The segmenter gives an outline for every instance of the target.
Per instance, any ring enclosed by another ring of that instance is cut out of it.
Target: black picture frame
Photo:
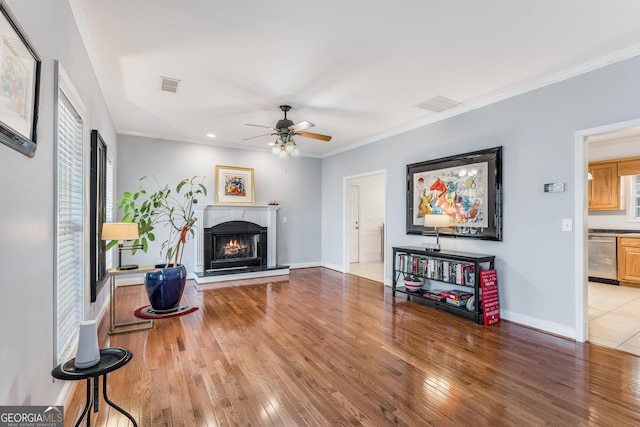
[[[106,220],[106,193],[107,189],[106,185],[107,151],[107,146],[98,131],[94,129],[91,133],[90,188],[90,222],[89,226],[90,234],[90,301],[95,302],[98,294],[106,282],[108,277],[106,265],[106,242],[101,239],[102,231],[102,226]]]
[[[41,64],[40,58],[4,1],[0,1],[0,20],[5,20],[0,23],[0,142],[29,157],[34,157],[37,147],[37,133]]]
[[[473,238],[498,241],[502,241],[502,146],[488,149],[420,162],[407,165],[406,234],[434,234],[434,228],[424,226],[424,215],[441,214],[449,215],[450,227],[438,227],[438,233],[442,236]]]

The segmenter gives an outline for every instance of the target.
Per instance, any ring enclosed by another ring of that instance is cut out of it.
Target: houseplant
[[[156,240],[154,230],[161,225],[169,229],[168,238],[162,243],[160,252],[165,264],[156,265],[157,271],[145,273],[145,288],[153,310],[159,312],[166,312],[178,309],[186,281],[186,269],[181,263],[185,243],[188,237],[195,235],[193,227],[197,219],[193,207],[197,195],[206,196],[207,192],[202,175],[180,180],[173,190],[168,184],[160,185],[154,177],[156,191],[150,192],[142,183],[135,192],[125,192],[118,204],[118,209],[123,211],[123,222],[133,222],[138,224],[139,236],[133,243],[133,255],[139,247],[146,253],[150,243]],[[108,248],[116,244],[110,241]],[[148,179],[144,176],[140,181]]]

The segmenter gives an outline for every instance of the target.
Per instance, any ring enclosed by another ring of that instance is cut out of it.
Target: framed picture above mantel
[[[250,168],[231,166],[226,166],[216,165],[216,204],[231,205],[254,205],[254,170]]]
[[[430,216],[445,216],[447,226],[438,226],[438,233],[445,236],[462,237],[502,241],[502,146],[488,149],[416,163],[407,165],[406,224],[406,234],[431,234],[434,229],[430,227],[425,227],[425,217]],[[431,221],[432,217],[427,219],[427,224],[439,221]]]
[[[36,149],[41,60],[8,8],[4,2],[0,2],[0,142],[16,150],[29,157],[34,157]]]

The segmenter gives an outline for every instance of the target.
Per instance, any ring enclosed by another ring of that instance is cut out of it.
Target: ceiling
[[[621,60],[640,54],[640,3],[629,0],[548,0],[526,1],[498,0],[433,0],[271,1],[171,0],[69,0],[118,133],[267,151],[275,136],[243,140],[270,130],[244,124],[274,126],[283,115],[278,106],[284,103],[293,106],[287,117],[296,123],[305,120],[316,124],[307,131],[333,136],[330,143],[296,136],[302,156],[323,157],[355,147]],[[418,107],[437,95],[463,104],[445,112],[437,113]],[[181,80],[177,93],[161,91],[161,76]]]

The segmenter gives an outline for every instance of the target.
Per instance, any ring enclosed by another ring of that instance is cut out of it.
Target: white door
[[[350,238],[350,262],[359,262],[359,241],[360,237],[359,228],[359,186],[350,185],[350,206],[351,216],[350,231],[351,229]]]

